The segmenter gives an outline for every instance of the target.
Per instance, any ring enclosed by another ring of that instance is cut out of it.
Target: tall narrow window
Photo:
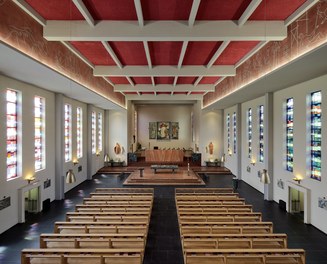
[[[17,121],[18,111],[18,92],[8,89],[7,88],[6,95],[6,99],[7,109],[6,113],[7,125],[7,181],[8,180],[14,179],[18,177],[17,169],[18,165],[17,163],[18,147],[18,136],[17,138],[18,130],[18,125]]]
[[[77,158],[82,158],[83,154],[83,112],[81,107],[77,107],[76,117],[77,129],[77,139],[76,137],[77,143]]]
[[[35,171],[44,169],[45,165],[44,158],[45,160],[45,149],[44,145],[45,139],[45,102],[44,98],[43,98],[36,96],[34,99],[34,115],[35,123],[34,121],[35,131],[34,136],[35,136],[34,140],[35,152]]]
[[[72,158],[72,143],[71,128],[72,120],[71,122],[72,116],[71,109],[71,105],[67,104],[65,104],[64,109],[64,140],[65,146],[64,144],[65,156],[65,161],[67,162],[71,160]]]
[[[311,94],[311,178],[321,181],[321,126],[321,92],[319,91]]]
[[[98,152],[101,152],[102,150],[102,121],[103,123],[102,118],[102,113],[98,113]]]
[[[265,106],[261,105],[259,107],[259,161],[262,162],[264,161],[264,107]]]
[[[294,153],[293,142],[293,135],[294,115],[294,102],[293,98],[288,98],[286,101],[286,170],[292,172],[293,172],[293,157]]]
[[[227,130],[227,144],[228,154],[230,151],[230,114],[227,114],[226,122]]]
[[[234,154],[236,153],[237,145],[237,131],[236,116],[236,112],[234,112],[233,115],[233,150]]]
[[[96,113],[94,112],[92,112],[91,119],[91,138],[92,150],[92,154],[95,154],[96,152]]]
[[[247,119],[248,123],[248,158],[252,158],[252,110],[250,107],[248,110],[248,121]]]

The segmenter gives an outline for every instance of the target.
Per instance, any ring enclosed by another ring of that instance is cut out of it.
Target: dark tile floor
[[[98,187],[121,187],[127,176],[126,174],[114,175],[103,175],[97,175],[90,181],[86,181],[66,194],[65,200],[53,202],[49,211],[40,213],[35,215],[25,223],[16,225],[12,228],[0,235],[0,263],[5,264],[20,263],[20,251],[24,248],[35,248],[39,247],[39,234],[53,232],[53,224],[55,221],[64,220],[66,211],[73,211],[75,203],[81,203],[84,197],[88,197],[89,193]],[[304,248],[306,251],[306,256],[307,264],[327,264],[327,235],[326,235],[310,225],[305,225],[296,217],[281,211],[276,203],[263,201],[263,195],[245,183],[240,181],[238,190],[240,196],[245,198],[247,203],[253,205],[255,211],[262,212],[264,221],[274,221],[274,232],[288,233],[288,244],[289,248]],[[174,199],[174,188],[179,186],[155,186],[155,197],[144,260],[144,264],[183,264],[183,259],[179,236],[176,211]],[[231,187],[231,175],[209,175],[203,176],[207,187]]]

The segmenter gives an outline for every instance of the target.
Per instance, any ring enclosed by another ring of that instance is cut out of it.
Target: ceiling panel
[[[174,94],[179,95],[187,95],[189,93],[187,92],[174,92]]]
[[[254,41],[244,41],[242,42],[231,42],[225,50],[218,58],[215,62],[214,65],[234,65],[248,53],[260,42]]]
[[[177,65],[178,63],[179,58],[183,42],[148,42],[151,57],[153,66],[154,65]]]
[[[284,20],[288,18],[291,14],[303,4],[306,0],[263,0],[256,10],[254,12],[250,17],[249,20]]]
[[[137,92],[124,92],[124,94],[129,95],[137,95]]]
[[[134,1],[128,0],[118,0],[120,1],[114,0],[84,0],[83,2],[95,20],[137,20],[137,16],[134,4]]]
[[[158,95],[169,95],[172,93],[170,92],[157,92]]]
[[[219,77],[203,77],[199,83],[200,84],[213,84],[221,78]]]
[[[150,77],[133,77],[132,80],[133,80],[135,84],[152,84],[152,81]]]
[[[187,48],[183,62],[183,65],[204,65],[208,64],[208,63],[221,44],[223,42],[210,42],[206,41],[202,42],[195,42],[191,41],[193,42],[189,42]]]
[[[235,0],[231,1],[221,0],[202,0],[200,4],[198,12],[196,18],[198,20],[238,20],[246,9],[249,4],[252,0]]]
[[[128,80],[126,79],[128,78],[122,77],[111,77],[109,78],[108,78],[114,85],[119,84],[130,84]]]
[[[155,77],[155,83],[158,84],[173,84],[174,78],[175,77]]]
[[[119,41],[117,42],[109,42],[110,45],[113,50],[123,65],[148,65],[144,49],[143,42],[127,42]]]
[[[26,0],[27,3],[34,9],[44,18],[47,20],[84,20],[84,18],[76,7],[71,0],[49,0],[45,1],[35,0]]]
[[[78,51],[92,63],[95,65],[116,65],[116,64],[111,57],[102,44],[103,43],[97,42],[70,42]]]
[[[141,94],[143,94],[146,95],[144,94],[152,95],[155,93],[153,92],[141,92]]]
[[[201,94],[201,95],[205,93],[206,92],[191,92],[191,94]]]
[[[188,20],[192,5],[193,1],[191,0],[141,0],[143,15],[145,20]]]
[[[179,77],[177,81],[177,84],[194,84],[195,80],[196,82],[197,77],[192,76],[190,77]]]

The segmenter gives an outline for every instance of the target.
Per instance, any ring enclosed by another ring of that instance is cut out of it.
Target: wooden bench
[[[246,215],[228,215],[220,214],[222,215],[206,216],[180,216],[179,218],[179,222],[181,223],[196,222],[257,222],[262,220],[260,215],[255,214],[251,215],[250,214]]]
[[[139,196],[148,196],[153,197],[153,194],[151,193],[120,193],[105,192],[103,191],[101,192],[97,191],[99,192],[92,192],[90,193],[90,197],[95,196],[106,196],[110,197],[125,196],[134,196],[132,197]]]
[[[195,201],[197,200],[191,201],[177,201],[176,204],[178,206],[210,206],[215,205],[213,206],[222,205],[244,205],[245,203],[245,199],[241,198],[233,200],[224,200],[206,201]]]
[[[150,219],[149,216],[127,216],[129,215],[121,216],[109,215],[105,216],[93,215],[94,216],[88,215],[71,215],[66,217],[66,221],[71,222],[120,222],[134,222],[145,223],[149,224]]]
[[[252,206],[250,205],[234,205],[230,206],[205,206],[207,207],[201,206],[196,206],[192,207],[186,206],[177,206],[177,211],[179,214],[189,212],[203,213],[206,212],[252,212]]]
[[[90,198],[84,198],[86,199],[97,200],[116,201],[149,201],[153,200],[153,196],[151,195],[106,195],[103,193],[95,193],[95,194],[90,196]]]
[[[150,205],[95,205],[79,204],[75,205],[75,211],[78,212],[138,212],[151,213],[151,209],[152,209]]]
[[[184,223],[180,223],[180,231],[181,235],[194,234],[266,234],[273,233],[273,222],[186,222]]]
[[[187,249],[200,248],[204,249],[209,248],[213,249],[240,248],[250,248],[259,249],[263,248],[267,249],[276,248],[287,248],[287,234],[188,234],[181,237],[183,249]]]
[[[202,195],[204,196],[195,195],[191,196],[187,195],[179,195],[175,197],[175,198],[177,202],[186,201],[236,201],[243,200],[243,199],[238,197],[238,194],[224,194],[220,195]]]
[[[213,194],[230,193],[234,193],[233,188],[175,188],[175,195],[180,194],[191,195],[195,194],[199,195]]]
[[[83,204],[90,205],[98,205],[117,206],[124,206],[128,205],[133,206],[152,206],[153,201],[152,200],[148,201],[124,201],[100,200],[96,200],[88,198],[84,198],[83,203]]]
[[[145,249],[146,242],[144,234],[40,234],[40,248],[140,248]]]
[[[178,170],[178,165],[151,165],[151,169],[153,169],[155,174],[156,174],[156,171],[160,169],[161,170],[172,170],[172,174],[173,172],[174,174],[175,170]]]
[[[95,192],[99,193],[104,192],[104,193],[119,194],[117,195],[129,193],[138,194],[143,194],[145,193],[154,194],[154,189],[152,188],[96,188]]]
[[[21,255],[21,264],[31,264],[35,263],[42,264],[67,264],[65,263],[74,264],[98,264],[102,263],[119,264],[125,263],[134,264],[138,264],[142,263],[143,255],[143,250],[138,248],[134,249],[71,249],[56,248],[52,249],[23,249]]]
[[[186,249],[184,253],[184,264],[197,264],[201,263],[212,264],[235,264],[239,263],[246,264],[305,264],[305,251],[302,249]]]

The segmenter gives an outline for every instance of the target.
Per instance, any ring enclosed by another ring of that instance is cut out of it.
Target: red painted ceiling
[[[194,0],[141,0],[142,12],[146,24],[148,20],[188,20]],[[94,20],[130,20],[137,21],[137,14],[133,0],[82,0]],[[195,20],[238,20],[251,2],[251,0],[235,0],[231,1],[221,0],[201,0]],[[29,5],[46,20],[85,20],[71,0],[25,0]],[[285,20],[303,4],[306,0],[263,0],[248,20]],[[177,66],[179,60],[183,42],[179,41],[150,41],[148,43],[151,60],[153,67],[160,65],[168,65]],[[136,65],[148,65],[144,46],[142,41],[114,41],[108,43],[123,66]],[[210,41],[189,41],[182,65],[207,65],[210,60],[220,46],[222,42]],[[88,60],[95,65],[117,65],[101,43],[96,41],[81,42],[75,41],[70,43]],[[235,42],[230,43],[213,65],[235,65],[260,42],[254,41]],[[130,76],[134,84],[152,84],[151,77],[138,77]],[[155,77],[155,84],[173,84],[175,77]],[[198,77],[178,77],[177,84],[194,84]],[[107,78],[114,84],[130,84],[126,77],[116,77]],[[199,84],[214,84],[221,76],[202,78]],[[177,94],[187,94],[188,90],[174,93]],[[156,94],[170,94],[170,92],[159,92]],[[142,92],[142,94],[155,94],[152,92]],[[203,92],[193,92],[190,94],[203,94]],[[138,94],[135,92],[127,92],[124,94]]]

